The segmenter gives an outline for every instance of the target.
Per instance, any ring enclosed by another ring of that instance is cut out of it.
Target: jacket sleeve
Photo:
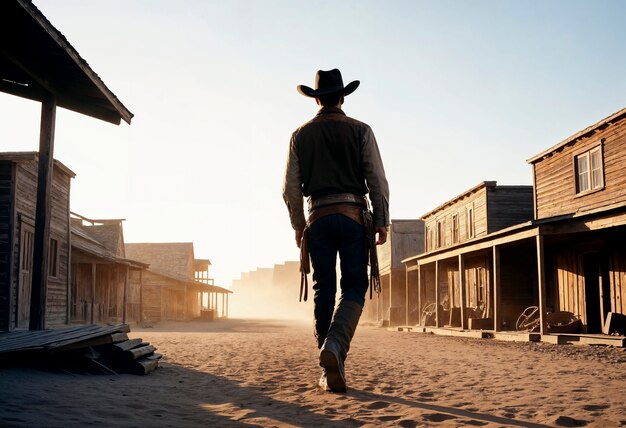
[[[289,213],[291,224],[294,229],[304,229],[306,225],[306,221],[304,216],[303,205],[302,182],[301,177],[299,161],[295,145],[295,135],[292,135],[290,143],[283,184],[283,198],[287,206]]]
[[[369,191],[369,198],[372,206],[374,223],[376,227],[384,226],[388,226],[390,222],[389,215],[389,188],[377,142],[371,128],[368,126],[365,133],[362,149],[362,153],[363,171]]]

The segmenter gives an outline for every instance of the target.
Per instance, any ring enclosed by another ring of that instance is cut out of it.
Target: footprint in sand
[[[418,426],[418,424],[416,421],[410,420],[402,420],[397,422],[398,425],[403,428],[414,428]]]
[[[422,418],[426,421],[433,422],[443,422],[447,420],[454,419],[456,419],[456,416],[443,414],[441,413],[432,413],[428,414],[424,414]]]
[[[434,394],[433,392],[420,392],[419,395],[422,398],[432,398]]]
[[[564,416],[560,416],[555,420],[555,424],[558,426],[571,427],[577,427],[586,426],[588,423],[588,421],[575,419],[570,417]]]
[[[386,416],[381,416],[377,418],[379,421],[384,422],[394,421],[399,419],[400,417],[401,416],[393,415],[390,415]]]
[[[369,409],[374,409],[374,410],[378,409],[382,409],[387,407],[391,404],[388,402],[380,401],[376,401],[371,403],[366,406]]]
[[[463,422],[467,425],[476,426],[484,426],[488,424],[487,422],[475,420],[470,420]]]
[[[610,406],[611,405],[600,404],[598,405],[591,404],[583,406],[583,409],[587,411],[595,411],[608,409]]]

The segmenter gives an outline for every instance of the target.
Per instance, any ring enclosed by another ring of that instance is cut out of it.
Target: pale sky
[[[61,109],[57,113],[55,156],[77,174],[72,184],[71,209],[89,218],[125,218],[126,242],[195,242],[196,258],[210,258],[216,284],[227,286],[243,272],[299,258],[281,193],[283,172],[291,131],[317,113],[315,102],[296,93],[297,84],[313,86],[316,69],[340,68],[346,83],[359,79],[362,85],[345,100],[344,112],[371,125],[378,141],[391,189],[391,218],[416,218],[484,180],[497,180],[499,184],[531,184],[531,169],[526,160],[589,125],[626,106],[626,26],[626,1],[400,1],[190,0],[180,1],[136,0],[37,0],[33,1],[135,116],[131,124],[117,126]],[[38,149],[40,104],[0,93],[0,150],[27,151]]]

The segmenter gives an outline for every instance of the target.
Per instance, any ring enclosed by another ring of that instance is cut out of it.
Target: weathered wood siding
[[[69,249],[68,242],[70,182],[71,178],[57,168],[54,168],[51,191],[50,239],[56,240],[58,244],[58,268],[56,277],[48,276],[48,284],[46,300],[46,325],[52,326],[67,323],[67,297]],[[36,203],[38,166],[36,161],[17,163],[16,176],[16,212],[34,220],[36,209]]]
[[[184,283],[149,271],[144,271],[143,276],[142,303],[142,319],[151,322],[171,320],[181,320],[185,319],[185,304],[186,306]]]
[[[589,210],[619,203],[626,203],[626,146],[626,118],[608,126],[589,137],[575,141],[559,149],[548,156],[533,163],[533,169],[535,185],[536,218],[544,218],[573,213],[582,210]],[[574,156],[598,145],[603,140],[604,177],[605,188],[576,198]]]
[[[529,221],[533,219],[533,190],[532,186],[496,186],[487,188],[488,224],[488,234],[502,229]]]
[[[626,251],[623,246],[614,246],[609,262],[610,285],[611,303],[611,312],[614,312],[626,315]]]
[[[492,261],[489,252],[483,252],[465,257],[464,264],[465,303],[465,307],[469,309],[468,313],[468,317],[477,318],[487,318],[492,316],[493,306],[493,294],[491,276],[491,265]]]
[[[576,315],[581,317],[583,324],[586,324],[586,314],[585,281],[583,267],[577,249],[569,247],[563,247],[554,255],[553,264],[554,298],[555,302],[553,310],[568,311]]]
[[[424,222],[421,220],[392,220],[389,229],[388,239],[386,243],[377,248],[379,263],[379,268],[381,273],[388,273],[392,269],[405,269],[401,260],[424,252]]]
[[[11,310],[14,306],[14,296],[15,290],[11,289],[15,285],[12,279],[11,271],[12,273],[13,254],[12,247],[15,243],[15,232],[14,227],[15,221],[14,214],[13,193],[14,189],[13,182],[13,176],[14,172],[13,163],[8,161],[0,161],[0,331],[8,330],[11,326],[11,315],[15,313]]]
[[[488,233],[487,222],[487,207],[486,188],[484,187],[474,192],[463,197],[449,206],[439,211],[423,217],[425,230],[425,250],[429,251],[457,244],[453,242],[453,217],[458,214],[459,228],[459,237],[458,244],[474,238],[468,236],[469,225],[467,219],[467,212],[470,207],[473,211],[474,225],[474,237],[484,236]],[[443,229],[443,237],[442,242],[437,243],[437,224],[441,222]]]

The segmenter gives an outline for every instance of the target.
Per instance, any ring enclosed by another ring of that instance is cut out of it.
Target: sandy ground
[[[160,368],[149,376],[72,374],[57,371],[14,367],[0,369],[0,426],[125,426],[129,427],[268,426],[397,426],[404,427],[427,426],[592,426],[605,427],[626,426],[626,352],[620,349],[511,343],[397,332],[365,326],[359,326],[347,364],[349,391],[346,395],[326,393],[316,388],[319,369],[310,324],[281,321],[225,320],[212,323],[205,322],[160,324],[153,328],[132,328],[131,337],[140,337],[158,347],[164,357]]]

